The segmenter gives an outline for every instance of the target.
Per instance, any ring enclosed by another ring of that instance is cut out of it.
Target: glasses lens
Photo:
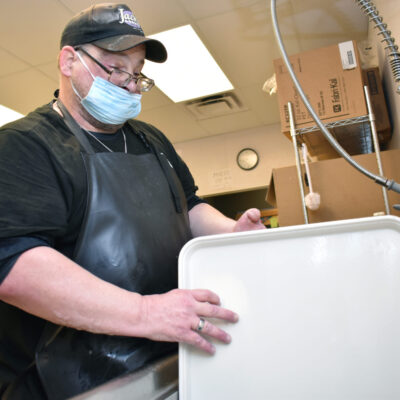
[[[131,75],[128,73],[124,71],[116,69],[113,69],[110,76],[110,82],[118,86],[123,87],[127,86],[129,83],[131,79]]]
[[[138,86],[139,90],[143,92],[147,92],[152,89],[152,88],[154,85],[154,81],[151,79],[144,77],[140,77],[138,80]]]
[[[121,87],[125,87],[129,84],[131,80],[134,80],[137,85],[138,89],[143,92],[147,92],[154,86],[154,82],[151,78],[143,77],[135,78],[130,74],[128,72],[116,69],[113,69],[110,76],[110,82],[116,85]]]

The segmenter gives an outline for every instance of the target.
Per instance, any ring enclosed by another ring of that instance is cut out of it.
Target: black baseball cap
[[[117,52],[127,50],[141,44],[145,44],[146,48],[146,59],[156,62],[164,62],[167,58],[167,52],[164,46],[161,42],[146,37],[138,21],[128,6],[124,4],[108,3],[94,4],[73,17],[65,27],[61,37],[60,48],[67,45],[74,46],[90,43],[103,49],[113,52]]]

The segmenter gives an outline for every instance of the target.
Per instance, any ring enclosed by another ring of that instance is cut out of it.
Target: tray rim
[[[200,247],[212,243],[215,247],[222,242],[240,242],[247,238],[251,238],[255,236],[260,239],[289,239],[302,232],[307,236],[326,235],[342,231],[345,232],[350,232],[349,228],[353,228],[352,231],[387,229],[392,229],[400,232],[400,217],[389,215],[384,216],[369,217],[354,219],[350,219],[309,224],[305,225],[299,225],[262,230],[249,231],[209,235],[193,238],[184,245],[180,252],[178,259],[178,287],[181,288],[185,271],[183,267],[184,262],[189,255]]]

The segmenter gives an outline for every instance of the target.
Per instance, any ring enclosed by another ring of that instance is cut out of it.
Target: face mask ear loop
[[[81,56],[77,50],[76,53],[79,59],[84,67],[90,74],[92,77],[94,81],[95,79],[95,78],[93,74],[91,72],[89,68],[84,60]],[[74,92],[81,101],[82,101],[82,97],[79,94],[73,83],[72,78],[70,79],[71,85],[71,86]]]
[[[72,79],[70,77],[70,80],[71,86],[74,92],[78,98],[82,101],[82,98],[79,94],[73,83]]]
[[[76,53],[79,59],[85,68],[90,74],[92,76],[93,80],[95,80],[95,76],[92,73],[84,60],[81,56],[77,50]]]

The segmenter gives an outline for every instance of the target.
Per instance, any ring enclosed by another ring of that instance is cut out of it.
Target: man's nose
[[[141,92],[138,83],[136,82],[132,79],[125,88],[131,93],[133,93],[140,94]]]

